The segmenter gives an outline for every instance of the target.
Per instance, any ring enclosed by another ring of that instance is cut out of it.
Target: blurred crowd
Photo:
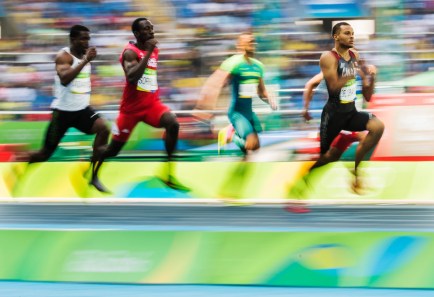
[[[132,39],[131,24],[136,17],[149,17],[155,25],[156,37],[160,42],[159,82],[162,100],[174,110],[189,110],[193,108],[204,80],[226,57],[234,52],[235,37],[238,33],[252,29],[258,37],[258,57],[266,66],[266,83],[272,87],[282,109],[301,109],[303,86],[308,79],[319,71],[318,62],[321,52],[333,47],[329,32],[334,20],[373,19],[375,31],[358,37],[356,46],[366,60],[378,66],[380,83],[401,79],[406,76],[430,70],[434,67],[434,0],[349,0],[345,4],[316,0],[305,1],[251,0],[113,0],[67,1],[41,0],[25,1],[3,0],[0,4],[1,35],[0,48],[0,110],[48,110],[52,99],[52,86],[54,75],[54,56],[59,49],[69,44],[68,32],[71,25],[82,24],[90,28],[92,33],[91,44],[97,47],[99,57],[94,61],[92,103],[99,110],[117,110],[124,80],[118,58],[125,44]],[[224,92],[221,102],[221,109],[226,105]],[[321,108],[314,101],[311,108]]]

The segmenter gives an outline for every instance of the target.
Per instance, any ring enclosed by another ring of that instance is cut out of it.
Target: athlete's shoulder
[[[242,62],[243,58],[243,55],[241,54],[237,54],[233,55],[227,58],[222,62],[225,63],[236,63],[234,64]]]
[[[127,43],[124,48],[123,53],[126,51],[130,50],[134,52],[137,52],[139,50],[135,44],[135,43],[131,41]]]
[[[241,62],[242,64],[243,56],[242,54],[237,54],[232,56],[231,56],[226,59],[221,63],[220,68],[220,69],[228,72],[232,72]]]
[[[330,51],[326,51],[322,52],[321,57],[320,55],[320,59],[326,59],[335,58],[336,56],[335,54],[337,53],[332,50],[328,50]]]
[[[66,47],[62,47],[61,49],[58,50],[59,55],[61,53],[66,53],[70,54],[71,51],[69,47],[65,46]]]
[[[134,43],[134,42],[131,41],[127,43],[124,48],[120,55],[119,59],[122,64],[123,59],[125,56],[129,56],[132,58],[136,58],[137,54],[139,50]]]
[[[337,58],[333,51],[326,51],[322,53],[320,57],[320,65],[332,65],[336,63],[340,59],[338,58]]]
[[[124,47],[126,49],[132,48],[137,49],[137,47],[133,41],[129,41]]]
[[[69,47],[63,47],[58,51],[56,55],[55,60],[57,62],[73,61],[73,55],[72,55]]]
[[[72,56],[71,51],[69,47],[64,47],[59,50],[58,51],[56,55],[58,56],[65,55]]]
[[[250,58],[253,63],[261,67],[262,69],[264,66],[264,64],[259,60],[255,58]]]
[[[349,52],[351,57],[352,57],[358,60],[359,59],[359,55],[358,51],[354,49],[350,49]]]

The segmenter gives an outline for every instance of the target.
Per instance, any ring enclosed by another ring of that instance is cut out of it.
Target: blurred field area
[[[245,0],[236,2],[225,0],[176,0],[150,1],[126,0],[60,1],[20,1],[2,0],[0,4],[0,24],[1,28],[0,49],[0,108],[1,130],[0,134],[1,152],[6,152],[3,160],[18,150],[35,149],[39,147],[50,114],[49,108],[52,98],[52,85],[55,74],[53,60],[57,51],[68,44],[68,31],[71,25],[79,23],[88,26],[92,33],[91,44],[98,48],[98,58],[93,63],[92,105],[110,120],[115,120],[124,81],[124,77],[118,58],[125,44],[134,38],[130,30],[131,22],[137,17],[149,17],[155,25],[156,37],[160,42],[159,84],[161,89],[161,99],[176,112],[181,122],[180,152],[216,143],[217,131],[228,123],[225,114],[229,98],[228,87],[222,93],[212,121],[202,122],[195,119],[192,112],[204,81],[226,57],[234,53],[235,38],[238,33],[251,29],[255,32],[258,43],[258,58],[265,64],[267,85],[279,103],[280,109],[275,114],[258,101],[256,108],[262,120],[266,132],[285,132],[286,140],[316,138],[320,112],[325,100],[315,98],[311,105],[315,119],[307,125],[299,117],[302,107],[302,94],[306,81],[319,71],[318,61],[322,52],[333,47],[330,30],[335,20],[346,20],[354,23],[357,49],[366,61],[377,66],[379,70],[377,89],[378,94],[421,93],[434,92],[434,17],[434,4],[433,0],[347,1],[343,4],[324,1],[270,1]],[[162,132],[141,126],[126,149],[131,151],[146,149],[160,151]],[[92,137],[83,136],[75,131],[69,131],[57,155],[64,159],[69,156],[81,156],[83,151],[91,146]],[[308,155],[299,157],[310,159],[312,142],[298,144],[308,149]]]

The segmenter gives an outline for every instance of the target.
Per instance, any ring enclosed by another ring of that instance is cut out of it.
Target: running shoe
[[[234,136],[235,131],[232,125],[228,125],[228,126],[220,130],[218,134],[218,154],[220,154],[221,149],[226,146],[226,144],[231,142],[232,140],[233,134]]]
[[[110,194],[111,194],[111,191],[103,185],[97,176],[93,176],[89,183],[91,185],[96,188],[99,192]]]
[[[369,188],[366,183],[367,179],[366,178],[366,173],[362,168],[358,168],[357,172],[353,169],[349,170],[352,176],[351,187],[352,192],[353,192],[358,195],[362,195],[367,194],[368,190],[369,192]]]
[[[3,181],[6,187],[10,194],[12,194],[15,188],[22,179],[24,176],[27,170],[28,164],[27,162],[19,162],[15,163],[11,163],[10,167],[6,169],[4,173],[3,174]]]
[[[176,190],[183,192],[188,192],[192,190],[188,187],[182,184],[178,179],[171,175],[169,175],[168,180],[164,181],[163,182],[169,187]]]

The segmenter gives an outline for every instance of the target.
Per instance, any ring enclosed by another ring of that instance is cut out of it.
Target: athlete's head
[[[248,32],[246,32],[240,34],[237,40],[237,49],[238,51],[248,55],[249,56],[253,56],[255,52],[256,46],[256,42],[254,37],[252,33]]]
[[[70,32],[69,34],[71,47],[75,49],[76,51],[80,52],[85,53],[89,46],[90,36],[90,31],[87,27],[80,25],[75,25],[70,28]]]
[[[150,39],[154,38],[154,27],[151,21],[146,18],[136,18],[138,19],[134,20],[131,27],[132,31],[138,42],[145,42]]]
[[[346,48],[350,48],[354,47],[354,31],[350,24],[346,22],[339,22],[333,26],[332,32],[332,36],[335,41],[335,45],[336,43],[341,47]]]

